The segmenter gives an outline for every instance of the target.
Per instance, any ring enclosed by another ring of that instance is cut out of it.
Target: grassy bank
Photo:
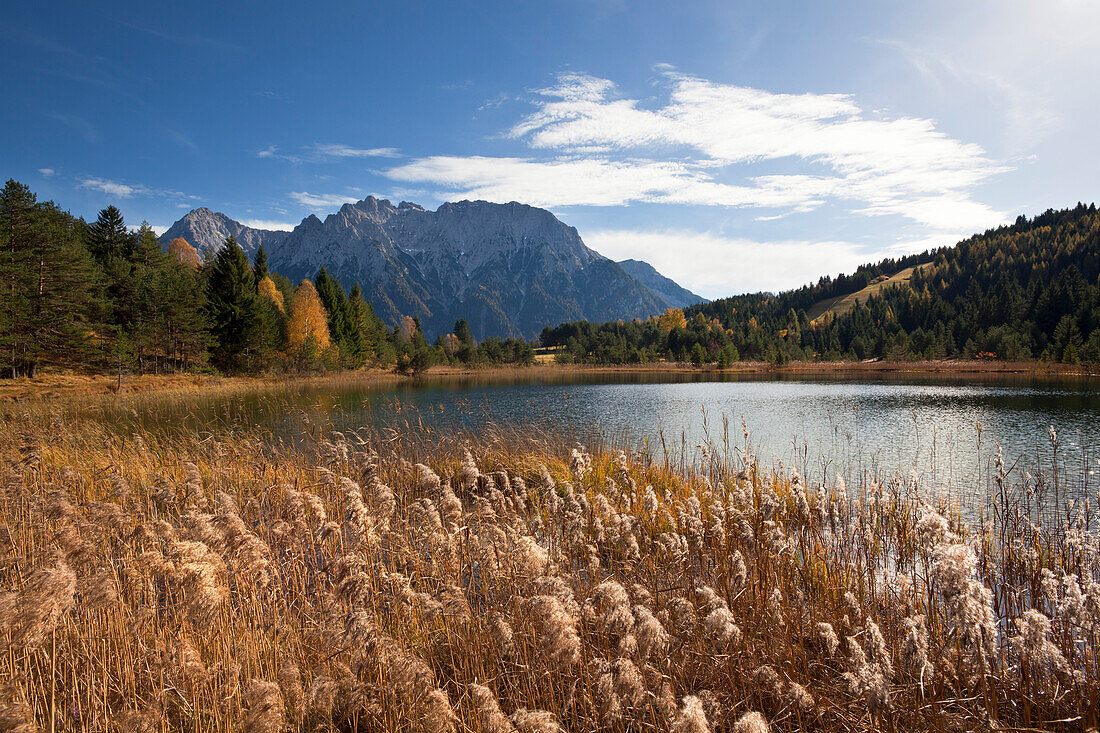
[[[547,378],[592,375],[636,374],[719,375],[833,375],[841,377],[927,375],[968,377],[986,375],[1082,378],[1100,378],[1100,370],[1085,366],[1042,362],[964,361],[943,360],[906,362],[793,362],[780,366],[759,362],[738,362],[723,370],[670,362],[630,365],[600,365],[543,363],[532,366],[432,367],[421,379],[442,379],[476,377],[484,379]],[[0,400],[26,401],[41,398],[50,399],[73,396],[195,391],[212,392],[302,384],[314,384],[320,387],[330,384],[392,385],[408,379],[385,369],[369,368],[354,371],[300,376],[225,377],[206,375],[144,375],[123,377],[67,372],[46,373],[38,378],[0,379]]]
[[[695,465],[673,465],[599,444],[582,450],[534,430],[486,429],[472,435],[407,432],[333,434],[286,446],[252,429],[179,436],[169,425],[119,437],[96,423],[33,407],[10,412],[0,439],[0,730],[227,730],[611,731],[914,730],[1083,730],[1100,718],[1100,595],[1096,525],[1088,505],[1073,508],[1064,527],[1039,526],[1036,493],[999,487],[983,527],[962,527],[950,504],[927,496],[905,477],[883,484],[812,486],[795,473],[767,471],[729,443],[709,446]]]

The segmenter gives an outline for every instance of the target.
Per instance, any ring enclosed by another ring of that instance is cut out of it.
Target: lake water
[[[457,427],[474,431],[486,421],[537,425],[585,442],[597,435],[648,451],[659,459],[699,458],[701,444],[745,448],[742,422],[749,432],[749,444],[763,465],[794,466],[815,482],[841,474],[851,484],[870,474],[882,478],[916,472],[926,490],[959,496],[972,508],[989,490],[998,443],[1013,481],[1042,474],[1050,486],[1057,465],[1060,494],[1096,499],[1100,467],[1100,394],[1095,381],[989,377],[958,379],[894,377],[850,379],[730,375],[719,379],[699,374],[604,374],[579,377],[511,380],[505,383],[473,379],[454,379],[407,383],[395,388],[305,388],[272,396],[258,395],[212,403],[172,406],[205,422],[218,415],[266,425],[290,439],[311,426],[338,429],[421,421],[442,431]],[[1054,426],[1060,445],[1055,455],[1048,433]]]

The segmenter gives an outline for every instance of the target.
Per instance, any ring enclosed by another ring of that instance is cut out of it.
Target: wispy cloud
[[[393,147],[359,148],[344,144],[324,143],[317,143],[301,148],[299,152],[293,153],[283,153],[274,145],[268,146],[257,151],[257,157],[262,158],[285,160],[294,163],[316,163],[334,159],[377,158],[402,158],[400,151]]]
[[[55,170],[51,168],[39,168],[38,171],[42,176],[47,178],[51,177],[55,174]]]
[[[314,144],[307,149],[322,157],[351,158],[368,158],[375,157],[394,158],[401,157],[400,152],[394,147],[359,148],[341,144]]]
[[[660,66],[659,71],[668,99],[654,108],[622,95],[613,81],[579,73],[562,74],[552,87],[536,90],[535,108],[505,133],[544,155],[524,157],[435,156],[413,160],[384,172],[395,181],[441,186],[440,196],[526,201],[546,206],[616,206],[639,202],[811,211],[829,201],[847,201],[853,211],[867,215],[896,214],[932,227],[955,227],[962,218],[978,229],[1003,221],[1005,215],[971,198],[971,189],[1010,168],[990,158],[980,146],[950,138],[929,119],[906,117],[891,119],[864,111],[852,96],[843,94],[781,94],[754,88],[716,83]],[[790,174],[752,175],[767,161],[789,161],[802,169]]]
[[[167,128],[163,131],[168,138],[178,145],[194,152],[199,150],[198,146],[188,135],[181,131],[171,128]]]
[[[704,171],[683,163],[671,161],[637,160],[615,161],[596,157],[545,161],[526,158],[432,156],[389,169],[385,174],[392,179],[404,182],[430,182],[447,188],[441,198],[469,198],[503,202],[514,200],[544,207],[584,205],[591,206],[622,206],[637,202],[737,206],[782,207],[816,206],[835,184],[830,180],[814,176],[762,177],[752,187],[718,183]]]
[[[98,191],[120,198],[145,197],[163,197],[175,199],[186,199],[191,201],[198,200],[198,197],[174,190],[154,188],[141,184],[111,180],[93,176],[78,178],[77,185],[81,188]]]
[[[121,25],[137,32],[176,44],[183,44],[193,46],[208,51],[218,51],[240,53],[245,50],[241,45],[210,36],[165,31],[124,21],[119,21]]]
[[[509,95],[502,92],[493,97],[485,100],[478,107],[478,111],[482,111],[490,109],[495,109],[500,107],[505,103],[512,99]]]
[[[99,130],[92,124],[82,117],[76,115],[57,113],[53,113],[48,116],[77,134],[87,142],[93,144],[98,143],[101,138]]]
[[[339,207],[347,203],[355,203],[360,200],[359,196],[353,193],[345,194],[336,194],[314,193],[301,191],[297,192],[292,192],[288,195],[292,200],[301,205],[313,209],[319,209]]]
[[[1042,91],[1030,88],[1024,83],[1000,73],[957,61],[951,51],[939,51],[898,40],[878,40],[879,44],[894,50],[933,87],[942,91],[946,80],[953,80],[984,91],[996,107],[1000,107],[1005,119],[1004,135],[1007,148],[1017,153],[1030,148],[1053,132],[1062,122],[1054,111],[1055,106]]]

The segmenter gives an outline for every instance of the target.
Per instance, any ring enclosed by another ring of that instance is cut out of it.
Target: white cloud
[[[830,200],[854,203],[854,211],[867,215],[897,214],[934,228],[956,228],[964,221],[977,228],[1005,220],[1004,214],[972,199],[971,189],[1009,168],[990,159],[980,146],[952,139],[927,119],[868,116],[851,96],[840,94],[782,94],[699,79],[662,67],[661,72],[669,91],[667,103],[649,110],[636,100],[619,97],[612,81],[576,73],[559,76],[557,85],[537,91],[536,109],[508,130],[508,135],[552,157],[434,156],[411,161],[383,172],[393,180],[441,186],[440,196],[522,201],[545,206],[583,205],[618,206],[636,202],[811,210]],[[793,173],[753,175],[764,161],[784,161],[799,168]]]
[[[272,145],[257,151],[257,157],[269,159],[279,159],[294,163],[316,163],[337,158],[397,158],[402,157],[400,151],[393,147],[359,148],[341,144],[327,144],[315,143],[301,149],[302,153],[281,153],[276,146]]]
[[[603,230],[584,235],[585,243],[612,259],[638,258],[648,262],[664,275],[703,296],[712,298],[765,290],[778,292],[816,281],[822,275],[850,272],[868,259],[855,244],[837,241],[812,241],[796,240],[763,242],[702,232],[669,230],[659,231]]]
[[[362,149],[340,144],[315,144],[309,149],[322,156],[344,158],[358,158],[381,157],[392,158],[401,157],[399,151],[392,147],[383,147]]]
[[[360,198],[354,194],[320,194],[305,192],[291,192],[289,195],[292,200],[301,205],[313,209],[317,209],[337,207],[347,203],[356,203]]]
[[[50,177],[55,174],[55,170],[50,168],[41,168],[37,171],[44,177]]]
[[[258,219],[244,219],[240,222],[250,228],[280,231],[292,231],[297,224],[282,221]]]
[[[718,183],[701,171],[679,162],[642,160],[613,161],[600,158],[542,161],[525,158],[435,156],[418,160],[387,170],[386,176],[404,182],[429,182],[447,188],[438,196],[449,199],[465,198],[504,202],[514,200],[533,205],[547,207],[579,205],[600,206],[622,206],[636,202],[771,207],[813,207],[823,202],[821,196],[833,187],[831,180],[810,176],[772,177],[757,179],[754,186],[740,186]]]
[[[80,180],[80,187],[99,191],[123,198],[128,198],[136,194],[143,195],[149,192],[146,187],[139,185],[132,185],[114,181],[93,177]]]
[[[170,227],[166,225],[155,225],[151,224],[150,227],[158,237],[163,235]]]
[[[78,179],[78,187],[98,191],[121,198],[130,198],[135,196],[148,197],[163,197],[179,199],[197,200],[197,196],[190,196],[182,192],[169,189],[157,189],[140,184],[120,182],[93,176]]]

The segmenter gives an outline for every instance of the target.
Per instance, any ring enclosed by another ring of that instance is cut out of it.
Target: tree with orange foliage
[[[201,258],[196,250],[184,238],[175,238],[169,243],[167,251],[169,255],[181,263],[197,268],[202,264]]]
[[[416,321],[413,317],[407,315],[402,317],[401,326],[402,334],[406,340],[411,340],[418,330],[418,325]]]
[[[327,322],[327,314],[312,282],[306,278],[296,289],[291,300],[287,331],[288,350],[291,356],[306,361],[313,361],[330,347],[330,339]]]

